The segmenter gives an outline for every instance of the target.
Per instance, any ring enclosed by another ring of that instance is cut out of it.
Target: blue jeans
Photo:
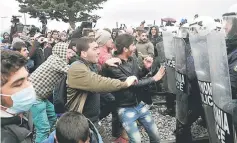
[[[141,143],[141,136],[139,132],[139,131],[136,120],[137,121],[139,121],[143,126],[148,134],[149,138],[151,143],[160,143],[159,132],[158,134],[158,129],[152,118],[151,114],[149,110],[149,106],[142,102],[135,107],[123,108],[119,108],[118,111],[119,117],[128,135],[130,143]]]
[[[35,126],[36,130],[36,138],[35,142],[38,143],[39,143],[48,138],[49,132],[50,134],[50,129],[52,128],[55,123],[57,119],[54,108],[54,105],[46,99],[47,100],[37,100],[35,104],[32,106],[31,110],[33,118],[33,122]]]

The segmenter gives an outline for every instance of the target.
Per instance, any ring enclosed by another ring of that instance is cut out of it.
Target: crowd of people
[[[145,102],[147,97],[134,96],[139,92],[139,88],[155,83],[161,79],[165,73],[165,69],[161,68],[153,77],[145,77],[150,71],[155,53],[154,46],[163,39],[158,34],[157,26],[149,32],[152,42],[149,41],[147,33],[143,28],[120,30],[113,30],[113,33],[107,28],[97,31],[90,29],[85,30],[82,34],[83,38],[74,36],[79,35],[76,30],[70,39],[66,32],[51,31],[44,35],[40,33],[36,33],[33,37],[28,37],[26,34],[18,32],[14,34],[12,42],[10,42],[10,38],[8,33],[3,34],[1,46],[2,88],[2,134],[5,142],[31,141],[33,134],[33,126],[28,124],[33,122],[35,130],[35,143],[50,142],[55,139],[59,142],[103,142],[111,142],[108,138],[100,121],[109,114],[113,113],[113,134],[118,140],[136,142],[142,141],[136,123],[136,119],[144,125],[154,143],[159,142],[158,129],[153,121],[147,105],[142,99],[143,97]],[[65,107],[65,111],[58,111],[54,98],[59,98],[57,92],[61,94],[65,93],[62,98],[66,98]],[[55,91],[55,87],[63,80],[67,86],[64,90]],[[79,130],[71,133],[76,125],[78,125]],[[123,116],[125,111],[130,113],[129,117]],[[54,131],[56,120],[63,114],[56,124],[56,131]],[[56,138],[48,135],[51,133],[56,134]],[[135,111],[128,108],[135,105]],[[134,126],[131,131],[127,130],[131,125]],[[121,68],[130,72],[125,74]],[[7,125],[18,125],[11,128]],[[27,115],[22,113],[30,111]],[[14,131],[13,135],[8,133]],[[137,56],[132,57],[136,52]],[[18,126],[19,121],[23,122]],[[141,112],[136,113],[137,109]],[[122,94],[117,97],[116,94]],[[136,38],[133,36],[137,34]]]
[[[30,36],[25,33],[17,32],[11,37],[7,32],[3,34],[1,40],[1,141],[4,143],[19,143],[17,142],[36,143],[100,143],[104,142],[125,143],[129,142],[138,143],[142,141],[139,131],[139,126],[143,126],[147,133],[151,143],[157,143],[161,142],[157,126],[150,112],[152,104],[152,97],[151,89],[156,89],[156,92],[160,92],[164,89],[162,79],[166,73],[166,69],[160,56],[160,47],[163,46],[163,38],[158,26],[153,26],[149,27],[149,32],[145,30],[144,25],[141,25],[135,29],[131,28],[121,29],[111,29],[106,28],[97,30],[90,28],[86,28],[81,31],[76,30],[70,35],[65,31],[60,32],[56,30],[51,31],[46,34],[37,33],[33,36]],[[111,141],[105,131],[100,121],[111,113],[112,115],[112,134],[115,139]],[[191,125],[188,127],[177,121],[176,134],[183,139],[187,135]],[[168,114],[175,114],[174,95],[166,96]],[[236,84],[236,72],[231,72],[231,84]],[[193,89],[199,86],[192,81],[189,85]],[[192,111],[201,110],[202,106],[196,105]],[[180,27],[187,23],[187,20],[181,20]],[[199,91],[193,90],[190,94],[199,94]],[[187,35],[182,39],[187,40]],[[235,59],[233,64],[237,64]],[[236,52],[236,44],[234,49]],[[197,116],[202,115],[198,113]]]

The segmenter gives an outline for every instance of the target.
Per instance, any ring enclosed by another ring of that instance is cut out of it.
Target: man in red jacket
[[[101,67],[105,62],[107,60],[111,58],[112,57],[113,41],[113,40],[110,33],[109,32],[104,30],[101,30],[97,32],[95,36],[96,42],[97,42],[100,49],[99,62],[98,62]]]

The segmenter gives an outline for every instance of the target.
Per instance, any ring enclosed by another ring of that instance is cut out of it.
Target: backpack
[[[65,75],[62,76],[62,77],[56,85],[53,92],[53,102],[55,110],[55,113],[59,114],[60,113],[64,113],[66,111],[65,106],[65,105],[67,102],[67,85],[66,83],[67,77],[66,73]]]
[[[58,114],[64,113],[68,110],[67,109],[65,106],[67,102],[67,82],[66,84],[67,78],[67,74],[64,74],[60,80],[59,81],[54,88],[53,93],[53,102],[55,110],[55,113]],[[83,94],[81,98],[80,99],[80,104],[79,109],[80,113],[82,113],[85,102],[87,98],[87,94]],[[83,62],[79,60],[79,61],[74,62],[73,64],[79,63],[83,63]],[[78,94],[77,92],[76,94]]]

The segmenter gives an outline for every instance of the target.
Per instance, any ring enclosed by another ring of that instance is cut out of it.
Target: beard
[[[149,40],[147,39],[141,39],[142,42],[145,43]]]

